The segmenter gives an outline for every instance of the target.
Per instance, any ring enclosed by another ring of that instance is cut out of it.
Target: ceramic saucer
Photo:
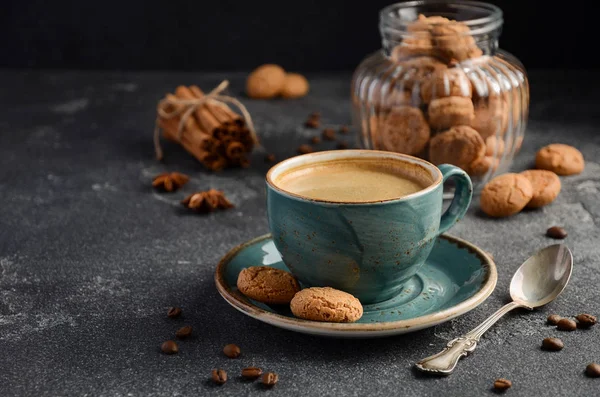
[[[269,234],[245,242],[234,248],[223,257],[219,263],[215,275],[215,280],[218,291],[228,303],[238,310],[247,315],[275,326],[298,332],[317,335],[337,337],[379,337],[406,333],[430,327],[444,322],[470,311],[487,299],[494,289],[497,281],[496,267],[492,259],[479,248],[468,242],[452,236],[443,235],[438,238],[428,259],[415,276],[409,280],[399,295],[387,301],[364,306],[364,316],[356,323],[330,323],[309,321],[295,318],[287,305],[279,306],[271,306],[250,299],[241,294],[236,287],[237,277],[242,268],[253,266],[271,266],[288,271]]]

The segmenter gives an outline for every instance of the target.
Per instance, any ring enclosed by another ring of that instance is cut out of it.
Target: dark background
[[[379,48],[378,10],[394,1],[377,0],[357,1],[326,0],[278,1],[189,0],[185,1],[151,0],[91,1],[3,0],[0,13],[0,47],[4,50],[0,62],[0,68],[21,68],[117,69],[126,70],[248,70],[260,64],[270,62],[278,63],[288,70],[311,71],[353,70],[365,55]],[[544,1],[497,0],[492,2],[504,10],[505,25],[499,45],[519,57],[527,68],[597,68],[600,63],[595,53],[597,16],[590,9],[591,1],[571,1],[562,5]]]

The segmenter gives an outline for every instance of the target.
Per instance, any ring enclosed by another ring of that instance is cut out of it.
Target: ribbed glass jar
[[[364,148],[400,152],[424,158],[436,164],[449,163],[461,167],[471,175],[475,186],[479,188],[493,176],[507,171],[521,146],[527,121],[529,102],[529,88],[525,69],[518,59],[497,47],[503,21],[501,10],[494,5],[470,1],[434,1],[398,2],[380,11],[380,30],[383,48],[364,59],[355,71],[352,82],[353,121],[359,132],[360,145]]]

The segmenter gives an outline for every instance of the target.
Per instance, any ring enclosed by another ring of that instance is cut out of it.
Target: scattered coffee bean
[[[180,316],[182,312],[181,308],[177,307],[172,307],[168,309],[167,316],[170,318],[176,318]]]
[[[275,385],[278,381],[278,376],[277,374],[272,372],[268,372],[263,375],[262,380],[263,385],[267,386],[271,386]]]
[[[340,127],[339,132],[342,134],[348,134],[349,130],[349,127],[344,125]]]
[[[498,378],[500,379],[495,380],[494,385],[494,389],[498,391],[504,391],[508,389],[512,386],[512,382],[509,380],[502,378]]]
[[[563,239],[567,237],[567,232],[562,227],[554,226],[549,228],[546,232],[546,236],[555,239]]]
[[[335,139],[336,133],[334,129],[331,128],[327,128],[323,130],[322,135],[323,135],[323,139],[330,141],[336,140]]]
[[[321,138],[317,136],[313,136],[310,141],[311,141],[312,144],[319,144],[321,142]]]
[[[577,324],[578,328],[589,328],[597,323],[597,319],[596,317],[589,314],[588,314],[582,313],[584,314],[579,314],[576,318],[578,322]]]
[[[567,331],[574,331],[577,327],[577,325],[575,321],[567,318],[562,318],[557,324],[557,328],[558,330]]]
[[[267,154],[264,159],[265,162],[270,163],[274,162],[276,158],[274,154]]]
[[[315,117],[314,114],[310,116],[305,123],[305,126],[309,128],[313,128],[314,129],[319,128],[320,124],[320,120],[319,117]]]
[[[348,143],[344,141],[339,141],[337,145],[337,149],[347,149],[349,147]]]
[[[176,331],[175,336],[182,339],[187,338],[190,336],[191,336],[192,331],[192,327],[190,326],[184,326]]]
[[[557,325],[558,323],[562,318],[562,317],[556,314],[552,314],[547,317],[547,323],[551,325]]]
[[[542,340],[542,347],[544,350],[553,351],[559,351],[563,349],[564,348],[564,344],[561,339],[552,337],[549,337]]]
[[[590,363],[586,368],[586,375],[590,377],[594,377],[595,378],[600,377],[600,364],[594,363]]]
[[[257,367],[247,367],[242,370],[241,375],[243,378],[248,379],[256,379],[262,375],[262,369],[261,369]]]
[[[221,369],[213,369],[212,372],[212,381],[217,384],[219,385],[223,385],[227,380],[227,374],[225,370]]]
[[[305,154],[314,152],[314,150],[311,145],[303,144],[297,148],[297,152],[301,154]]]
[[[163,342],[161,346],[161,351],[166,354],[174,354],[178,353],[178,346],[174,341],[170,340]]]
[[[241,350],[240,349],[237,345],[233,344],[228,344],[223,348],[223,352],[227,357],[232,358],[237,358],[241,354]]]

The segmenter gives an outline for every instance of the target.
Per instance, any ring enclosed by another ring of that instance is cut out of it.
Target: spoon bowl
[[[510,295],[513,300],[531,309],[545,305],[552,301],[559,296],[566,286],[570,278],[572,272],[573,260],[570,250],[563,244],[557,244],[546,247],[527,259],[519,268],[513,276],[510,286]]]

